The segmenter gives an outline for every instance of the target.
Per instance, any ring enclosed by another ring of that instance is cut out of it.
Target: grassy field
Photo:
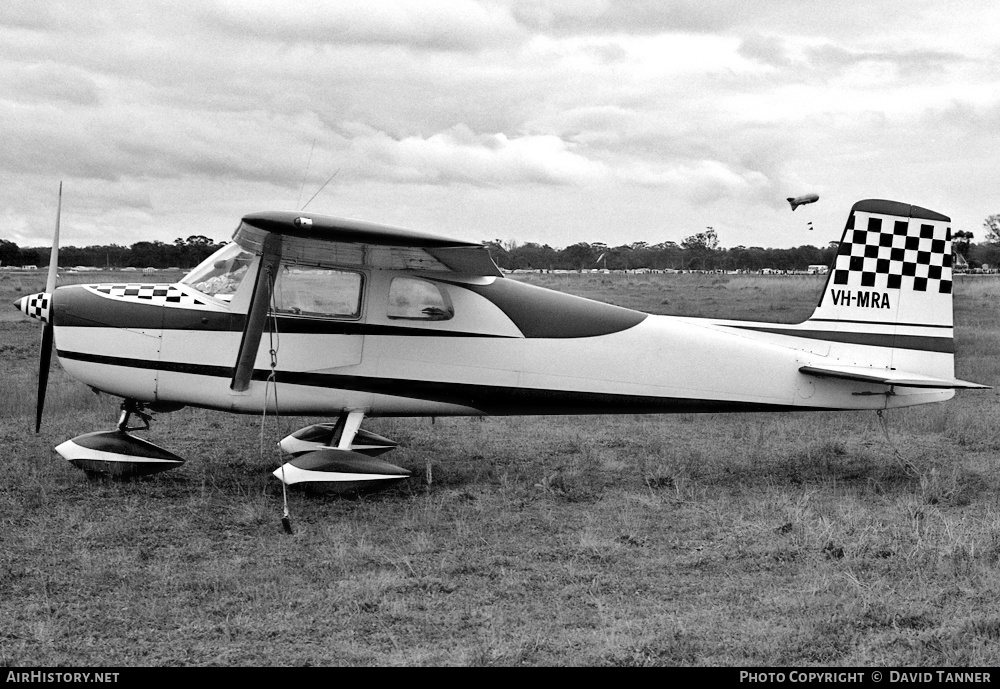
[[[5,371],[0,392],[0,430],[9,450],[0,457],[0,665],[370,665],[995,666],[1000,664],[1000,420],[997,391],[961,393],[949,403],[890,413],[884,426],[874,413],[833,413],[371,420],[365,426],[403,443],[388,459],[414,471],[414,479],[395,490],[354,500],[290,490],[294,537],[281,532],[282,488],[269,472],[278,465],[272,442],[312,419],[260,419],[192,409],[157,416],[148,438],[190,459],[182,469],[128,484],[89,479],[53,453],[53,446],[80,433],[114,427],[118,400],[98,397],[54,368],[42,433],[32,433],[39,327],[9,308],[0,319],[0,347]],[[795,322],[810,314],[823,283],[813,277],[542,276],[526,278],[535,283],[657,313]],[[969,278],[956,281],[958,377],[1000,385],[1000,279]],[[40,289],[44,276],[0,278],[0,302]]]

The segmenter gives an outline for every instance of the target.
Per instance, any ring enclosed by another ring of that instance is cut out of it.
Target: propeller
[[[249,387],[268,310],[271,303],[272,289],[277,273],[281,252],[281,236],[275,233],[269,233],[263,243],[261,261],[256,280],[249,310],[246,319],[230,388],[235,392],[245,392]]]
[[[60,182],[54,235],[45,290],[48,299],[49,309],[49,315],[43,326],[40,349],[39,364],[39,373],[36,410],[36,434],[40,431],[41,421],[44,405],[54,339],[53,323],[54,317],[53,299],[57,278],[59,238],[61,214],[62,182]]]

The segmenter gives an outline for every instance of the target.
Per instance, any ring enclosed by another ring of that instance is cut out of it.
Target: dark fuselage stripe
[[[883,321],[849,320],[845,319],[820,318],[810,318],[808,322],[844,323],[883,326],[887,324]],[[893,323],[894,326],[909,327],[937,328],[942,329],[953,329],[952,325],[943,325],[920,323]]]
[[[154,329],[168,331],[186,330],[193,331],[243,333],[246,315],[203,312],[167,307],[167,313],[159,314],[161,320],[139,320],[126,313],[120,318],[115,318],[114,313],[102,314],[100,320],[82,318],[71,312],[60,314],[58,325],[62,327],[89,327],[127,329]],[[265,320],[264,332],[334,335],[359,335],[423,337],[509,338],[514,336],[417,327],[370,324],[353,321],[342,321],[296,317],[270,316]],[[165,307],[151,307],[163,310]]]
[[[461,285],[462,288],[476,293],[490,301],[506,315],[527,338],[571,338],[592,337],[616,333],[632,328],[645,320],[648,314],[509,279],[498,280],[486,285]]]
[[[820,330],[801,330],[742,325],[726,325],[730,327],[791,337],[837,342],[849,344],[895,348],[944,353],[954,353],[954,344],[952,338],[890,334],[824,331]]]
[[[285,384],[362,392],[451,404],[476,409],[491,415],[519,414],[684,413],[746,411],[818,410],[789,405],[705,399],[696,399],[498,386],[305,372],[280,371],[276,371],[276,381]],[[158,370],[228,379],[232,376],[233,367],[155,361],[106,356],[59,350],[60,358],[121,367]],[[259,381],[267,380],[271,371],[258,369],[253,372],[253,379]]]

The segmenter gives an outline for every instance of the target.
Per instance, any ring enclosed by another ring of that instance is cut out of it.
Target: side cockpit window
[[[301,265],[281,265],[275,284],[274,293],[274,308],[278,313],[345,318],[360,318],[363,278],[362,273]]]
[[[448,296],[437,284],[424,279],[405,277],[395,277],[390,284],[387,314],[390,319],[438,321],[451,319],[454,315],[454,309]]]

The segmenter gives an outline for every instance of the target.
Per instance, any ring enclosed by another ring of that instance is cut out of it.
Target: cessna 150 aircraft
[[[178,466],[184,460],[129,433],[133,414],[148,425],[150,414],[190,405],[238,413],[275,413],[277,397],[282,415],[321,415],[339,420],[302,429],[280,443],[292,457],[274,474],[286,482],[393,482],[409,472],[373,457],[396,444],[359,428],[365,416],[513,415],[887,409],[948,400],[957,388],[985,388],[954,378],[950,218],[923,208],[887,200],[862,200],[851,209],[835,261],[813,316],[797,325],[650,315],[524,284],[504,277],[484,246],[413,231],[295,211],[260,212],[244,216],[229,243],[175,284],[100,284],[54,287],[59,224],[46,291],[19,299],[18,307],[44,324],[36,428],[40,422],[52,343],[63,369],[85,385],[124,399],[118,430],[84,435],[59,445],[59,453],[85,470],[129,476]],[[272,338],[281,338],[277,354],[272,354]]]

